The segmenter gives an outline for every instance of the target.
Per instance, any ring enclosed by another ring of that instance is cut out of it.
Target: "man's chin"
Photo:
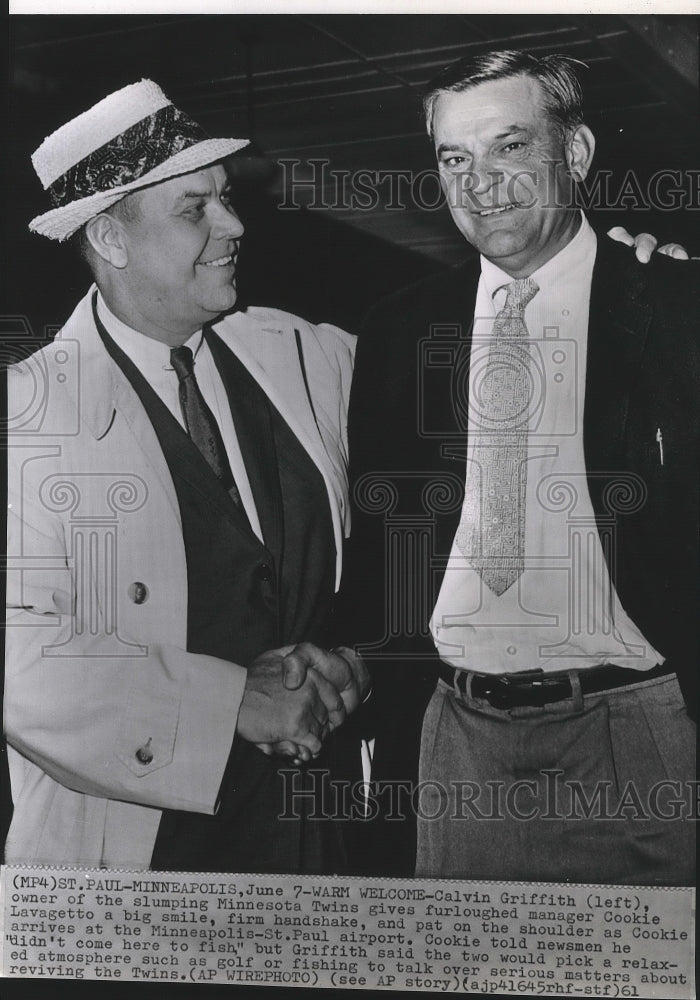
[[[479,253],[498,264],[499,259],[505,260],[511,257],[520,255],[526,250],[527,244],[519,235],[509,231],[501,230],[488,233],[476,233],[467,238]]]
[[[229,288],[225,294],[221,294],[215,298],[209,299],[203,304],[203,308],[209,313],[209,320],[212,321],[219,315],[230,311],[235,307],[237,300],[237,294],[235,288]]]

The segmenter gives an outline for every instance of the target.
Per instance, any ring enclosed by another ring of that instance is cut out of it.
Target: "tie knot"
[[[193,374],[194,359],[192,350],[188,347],[183,346],[172,349],[170,355],[171,364],[177,375],[180,381]]]
[[[509,315],[518,315],[522,316],[525,308],[539,290],[538,284],[530,278],[516,279],[506,286],[506,300],[503,311]]]

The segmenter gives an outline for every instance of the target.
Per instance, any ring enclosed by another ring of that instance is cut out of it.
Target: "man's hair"
[[[525,75],[539,81],[544,97],[544,109],[551,121],[561,129],[564,134],[583,123],[582,102],[582,89],[575,67],[588,68],[585,63],[567,56],[554,54],[537,57],[518,50],[501,50],[464,58],[443,68],[429,83],[423,97],[423,107],[428,134],[432,137],[435,106],[437,98],[445,92],[458,93],[464,92],[484,82]]]
[[[140,207],[139,190],[125,196],[103,211],[127,224],[137,219],[140,215]],[[92,269],[94,260],[94,251],[86,232],[87,222],[69,240],[83,261]]]

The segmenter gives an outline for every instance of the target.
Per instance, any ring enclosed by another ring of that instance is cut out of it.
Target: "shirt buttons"
[[[147,601],[149,594],[149,590],[145,583],[139,581],[135,581],[130,584],[128,588],[128,596],[133,603],[137,605],[142,605]]]
[[[154,760],[154,755],[151,748],[152,738],[149,737],[148,741],[142,746],[137,749],[135,756],[139,763],[146,765],[150,764]]]

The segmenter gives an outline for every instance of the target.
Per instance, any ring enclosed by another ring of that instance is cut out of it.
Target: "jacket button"
[[[142,764],[147,765],[153,761],[154,757],[151,747],[152,738],[149,738],[146,744],[137,749],[135,756],[138,761]]]
[[[256,569],[256,576],[259,581],[266,583],[271,582],[273,578],[272,569],[270,565],[266,563],[261,563]]]
[[[148,588],[144,582],[136,581],[130,584],[128,588],[128,595],[130,599],[134,604],[139,605],[143,604],[147,601],[149,594]]]

